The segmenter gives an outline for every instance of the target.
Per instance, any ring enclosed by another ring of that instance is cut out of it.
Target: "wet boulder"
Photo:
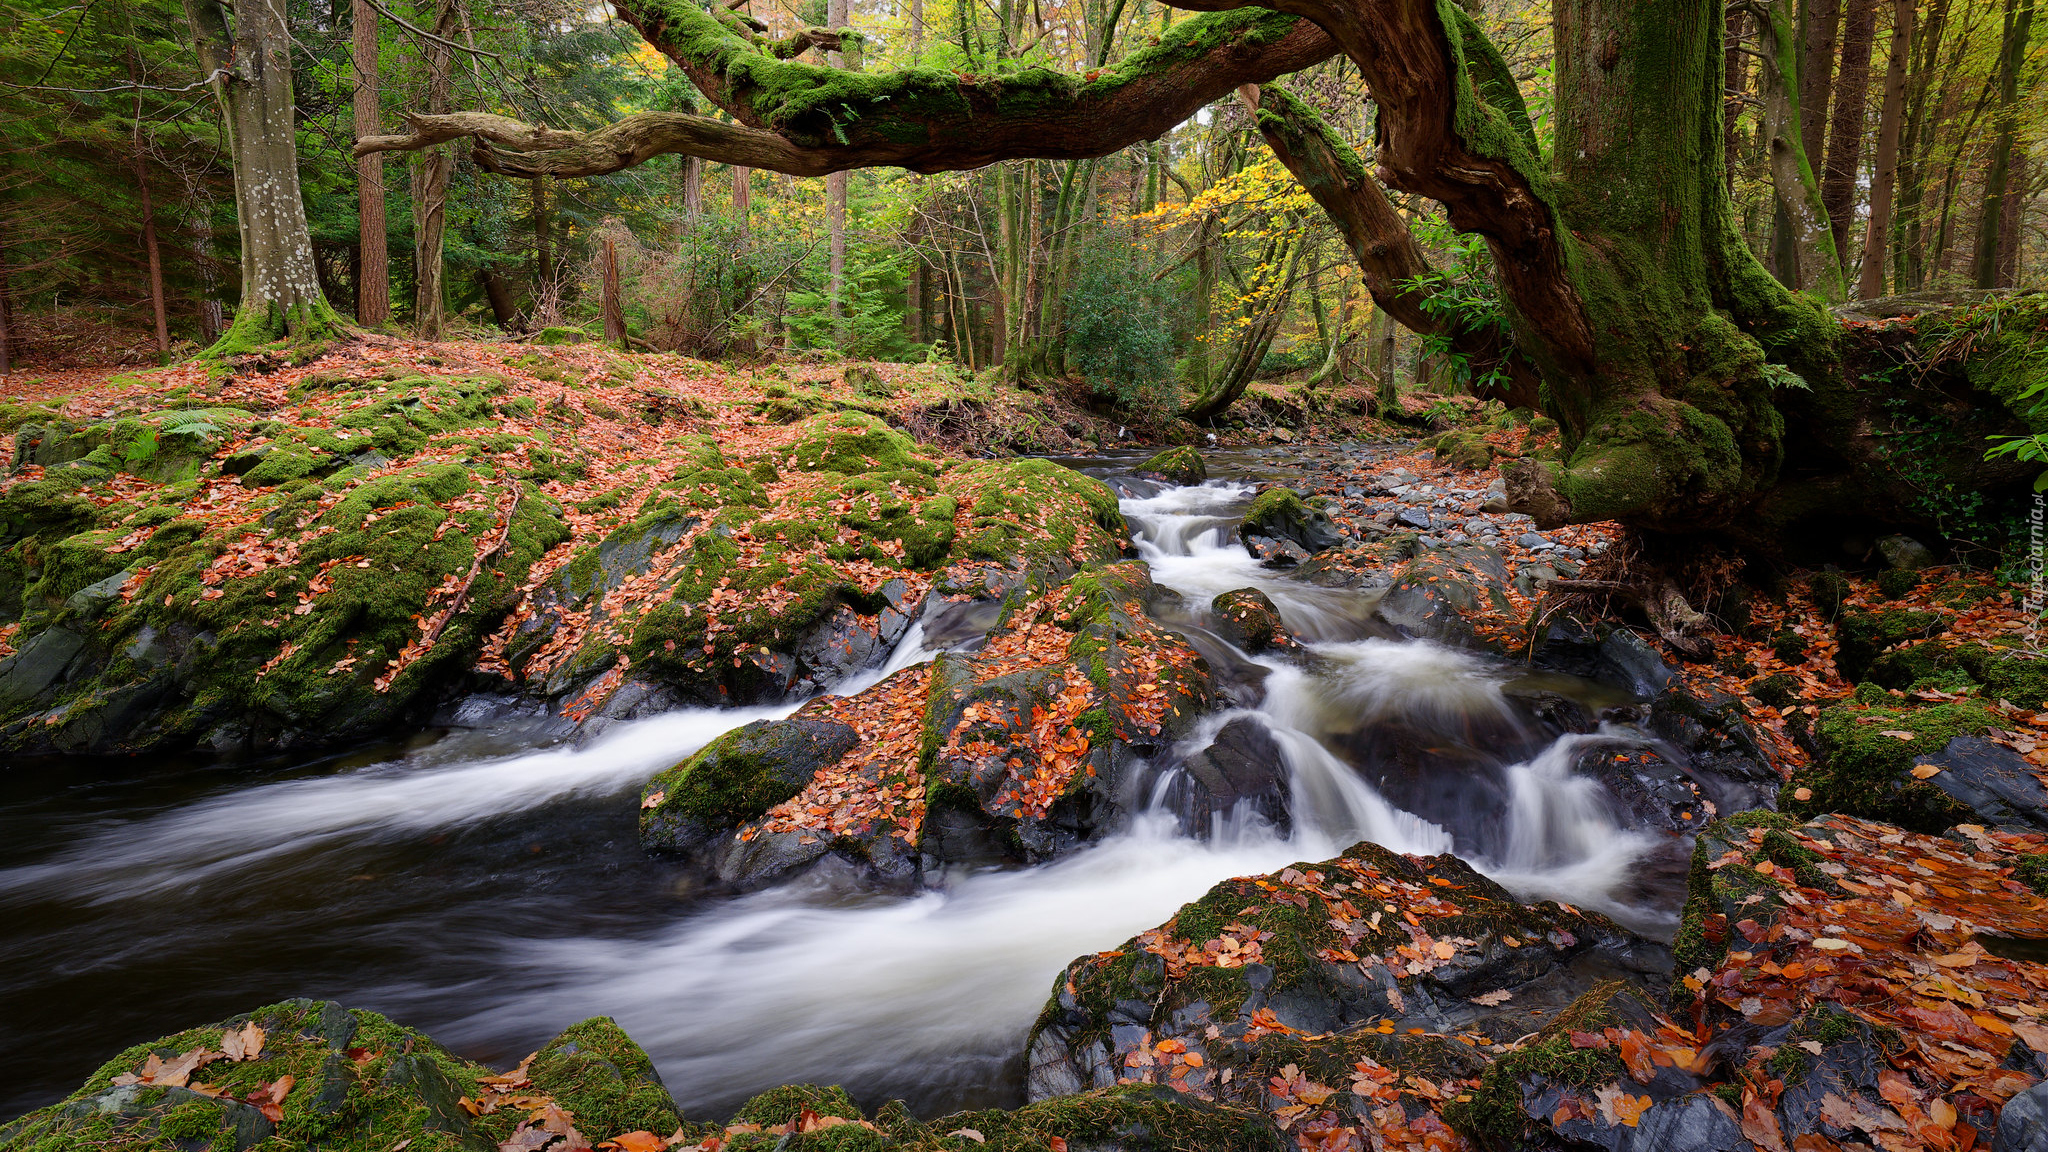
[[[1265,593],[1255,588],[1243,588],[1219,594],[1211,602],[1212,629],[1222,638],[1246,652],[1256,654],[1278,647],[1288,647],[1292,642],[1282,622],[1278,608]]]
[[[1422,552],[1398,570],[1375,607],[1375,615],[1403,634],[1460,647],[1501,648],[1515,640],[1514,609],[1506,591],[1506,565],[1497,551],[1488,545],[1469,544]]]
[[[2012,747],[1973,736],[1956,736],[1938,751],[1916,756],[1910,775],[1922,779],[1970,810],[1978,822],[2017,831],[2048,832],[2048,790],[2034,765]]]
[[[651,852],[696,853],[802,791],[822,769],[836,763],[859,742],[859,735],[851,726],[802,717],[778,721],[757,721],[725,734],[688,759],[660,773],[642,789],[640,823],[641,841]]]
[[[1681,767],[1698,798],[1706,802],[1705,817],[1773,806],[1782,780],[1748,719],[1746,705],[1737,697],[1709,688],[1676,687],[1659,694],[1650,705],[1647,728],[1668,746],[1682,754]]]
[[[1801,817],[1836,812],[1894,823],[1919,832],[1937,832],[1959,823],[1987,820],[1959,796],[1960,792],[1995,799],[1997,792],[1974,788],[1949,791],[1933,781],[1943,770],[1928,761],[1943,754],[1957,738],[1974,736],[1993,726],[1994,717],[1982,704],[1966,698],[1918,707],[1865,685],[1852,699],[1820,710],[1814,729],[1817,752],[1811,764],[1795,773],[1780,792],[1778,807]],[[2007,801],[2001,801],[1996,815],[2008,814]],[[1864,703],[1864,699],[1883,700],[1883,704]]]
[[[1207,479],[1207,470],[1200,453],[1190,446],[1182,445],[1165,449],[1138,466],[1138,474],[1183,486],[1198,485]]]
[[[1275,548],[1290,544],[1304,557],[1342,544],[1344,537],[1324,509],[1292,489],[1275,486],[1260,492],[1247,509],[1239,529],[1240,536],[1254,556],[1264,556]]]
[[[1183,761],[1166,803],[1180,815],[1184,828],[1197,835],[1206,835],[1216,817],[1244,809],[1283,831],[1291,825],[1288,804],[1288,769],[1281,750],[1263,721],[1250,717],[1238,717],[1221,726],[1211,743]]]
[[[1224,881],[1163,925],[1111,951],[1071,963],[1031,1032],[1028,1085],[1034,1098],[1135,1080],[1304,1118],[1330,1111],[1329,1127],[1368,1128],[1393,1096],[1379,1089],[1409,1073],[1432,1080],[1421,1106],[1433,1110],[1448,1101],[1484,1067],[1478,1051],[1540,1029],[1578,996],[1609,979],[1652,978],[1668,963],[1668,953],[1602,918],[1549,903],[1525,905],[1454,857],[1402,857],[1367,841],[1331,861],[1293,866],[1271,875]],[[1274,1074],[1285,1087],[1273,1098]]]

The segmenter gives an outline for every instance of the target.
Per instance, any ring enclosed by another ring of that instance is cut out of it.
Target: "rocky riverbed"
[[[1545,450],[1545,429],[1511,418],[1414,438],[1201,447],[1068,458],[967,460],[910,437],[912,381],[724,379],[650,358],[465,347],[440,362],[334,359],[249,380],[171,376],[8,411],[15,467],[0,491],[0,739],[19,752],[284,753],[432,725],[556,753],[384,762],[318,779],[270,778],[89,832],[91,863],[49,853],[0,873],[0,903],[38,908],[69,875],[80,904],[118,908],[142,875],[259,893],[283,845],[326,843],[309,876],[395,829],[432,827],[418,796],[479,827],[566,788],[585,789],[693,900],[671,943],[583,937],[542,962],[565,972],[489,1009],[556,1016],[572,1002],[651,1022],[648,1051],[606,1016],[577,1023],[501,1073],[373,1011],[302,999],[239,1012],[119,1053],[68,1098],[0,1127],[0,1148],[247,1148],[998,1149],[2040,1149],[2048,1145],[2048,805],[2035,731],[2045,683],[2005,589],[1894,542],[1870,546],[1879,569],[1728,585],[1716,655],[1687,664],[1651,635],[1552,586],[1621,561],[1629,544],[1611,525],[1542,532],[1507,510],[1493,461]],[[886,1102],[887,1074],[845,1089],[763,1083],[780,1067],[826,1082],[893,1059],[935,1070],[917,1109]],[[1072,963],[1008,967],[1052,941]],[[649,742],[599,769],[605,739]],[[1149,909],[1096,920],[1125,893]]]

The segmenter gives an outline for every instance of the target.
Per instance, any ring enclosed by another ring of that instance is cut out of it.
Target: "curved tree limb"
[[[973,168],[1010,158],[1079,159],[1099,156],[1161,135],[1243,83],[1263,83],[1328,58],[1338,50],[1327,34],[1310,22],[1263,10],[1223,13],[1180,22],[1160,41],[1110,68],[1079,77],[1039,68],[980,78],[927,67],[861,75],[782,59],[689,0],[621,5],[621,13],[682,67],[707,97],[741,122],[736,125],[682,113],[640,113],[589,133],[562,132],[484,113],[408,117],[411,134],[364,138],[355,154],[419,149],[464,135],[478,137],[480,165],[510,175],[587,176],[613,172],[671,151],[806,177],[872,166],[898,166],[925,173]]]
[[[1503,60],[1470,17],[1455,5],[1431,0],[1171,0],[1176,7],[1215,11],[1254,4],[1304,17],[1326,30],[1358,67],[1377,104],[1382,131],[1376,175],[1386,185],[1440,201],[1453,227],[1487,237],[1504,295],[1522,315],[1525,329],[1543,332],[1543,366],[1561,378],[1592,378],[1596,343],[1585,304],[1576,291],[1529,117]]]
[[[1269,147],[1335,223],[1358,264],[1375,305],[1413,333],[1446,335],[1454,349],[1481,367],[1504,365],[1512,381],[1497,397],[1511,406],[1537,408],[1540,379],[1533,365],[1498,333],[1476,333],[1459,329],[1423,307],[1429,290],[1412,286],[1411,281],[1434,271],[1410,230],[1358,156],[1313,110],[1278,86],[1247,85],[1239,89]]]

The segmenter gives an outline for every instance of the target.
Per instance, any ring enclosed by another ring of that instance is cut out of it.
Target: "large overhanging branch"
[[[1247,85],[1239,90],[1269,147],[1336,225],[1362,270],[1363,280],[1377,307],[1403,326],[1418,334],[1439,335],[1483,372],[1497,365],[1505,369],[1510,381],[1497,397],[1512,406],[1537,408],[1540,379],[1533,366],[1500,333],[1468,330],[1427,309],[1430,290],[1415,283],[1434,271],[1406,223],[1356,153],[1313,111],[1280,87]]]
[[[1573,285],[1528,115],[1505,63],[1474,22],[1457,5],[1436,0],[1170,0],[1177,7],[1213,11],[1257,6],[1302,16],[1326,30],[1358,67],[1378,107],[1381,131],[1377,175],[1388,186],[1440,201],[1453,227],[1487,238],[1504,295],[1523,315],[1527,327],[1543,333],[1547,367],[1571,376],[1593,371],[1594,345],[1591,323]]]
[[[1266,82],[1337,54],[1332,38],[1310,22],[1263,10],[1221,13],[1183,21],[1161,40],[1117,65],[1079,77],[1036,67],[980,78],[926,67],[859,75],[780,59],[689,0],[662,4],[660,22],[628,3],[620,11],[684,69],[710,99],[741,122],[735,125],[685,113],[641,113],[589,133],[563,132],[484,113],[407,117],[411,134],[363,138],[355,154],[419,149],[464,136],[478,138],[481,165],[511,175],[585,176],[613,172],[668,152],[808,177],[862,167],[898,166],[921,172],[969,169],[1012,158],[1076,159],[1100,156],[1165,133],[1242,84]]]

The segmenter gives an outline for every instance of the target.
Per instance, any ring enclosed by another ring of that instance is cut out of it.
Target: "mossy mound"
[[[296,999],[128,1049],[105,1064],[71,1097],[0,1127],[0,1149],[11,1152],[53,1152],[102,1147],[238,1152],[251,1148],[381,1151],[407,1139],[411,1148],[489,1152],[542,1105],[499,1107],[493,1097],[510,1088],[530,1099],[546,1098],[569,1113],[577,1131],[593,1143],[629,1132],[689,1130],[644,1053],[606,1017],[585,1021],[550,1042],[523,1072],[491,1083],[492,1070],[454,1056],[427,1036],[375,1014],[331,1003]],[[260,1049],[253,1058],[227,1058],[220,1052],[260,1034]]]
[[[899,1102],[886,1105],[868,1119],[842,1088],[791,1084],[748,1100],[727,1124],[685,1120],[645,1053],[607,1017],[594,1018],[568,1028],[512,1072],[502,1074],[452,1055],[428,1037],[376,1014],[299,999],[136,1046],[113,1058],[68,1099],[0,1126],[0,1152],[71,1152],[115,1148],[154,1152],[385,1152],[394,1147],[442,1152],[488,1152],[497,1147],[590,1147],[623,1137],[660,1141],[676,1136],[684,1150],[712,1141],[727,1152],[952,1152],[967,1143],[999,1152],[1050,1152],[1057,1147],[1126,1149],[1132,1152],[1283,1152],[1292,1147],[1267,1115],[1137,1084],[1036,1102],[1014,1110],[982,1110],[918,1121]],[[253,1058],[223,1058],[219,1049],[261,1035]]]
[[[854,475],[866,473],[912,471],[935,475],[938,467],[919,455],[916,443],[874,416],[859,411],[841,410],[805,420],[798,428],[788,466],[801,471],[826,471]]]
[[[1889,609],[1875,614],[1854,612],[1841,615],[1835,624],[1839,647],[1834,660],[1842,678],[1853,683],[1865,680],[1871,666],[1886,649],[1909,640],[1927,638],[1945,629],[1945,622],[1939,613],[1896,609]]]
[[[1931,641],[1888,650],[1869,664],[1868,679],[1887,688],[1902,690],[1925,688],[1954,692],[1974,692],[1988,700],[2002,700],[2022,708],[2038,709],[2048,705],[2048,661],[2018,653],[2002,652],[1974,643]]]
[[[1917,707],[1900,702],[1898,707],[1873,707],[1851,702],[1822,709],[1814,728],[1818,752],[1812,766],[1794,775],[1778,796],[1781,810],[1801,817],[1836,812],[1893,823],[1920,832],[1936,832],[1971,818],[1971,810],[1935,785],[1912,775],[1915,759],[1940,753],[1956,736],[1975,735],[1993,724],[1994,717],[1981,703],[1967,700]]]
[[[1491,468],[1494,458],[1494,447],[1477,432],[1460,429],[1446,432],[1433,439],[1432,444],[1436,461],[1459,470],[1477,470]]]
[[[1207,479],[1207,469],[1200,453],[1190,446],[1180,445],[1162,451],[1139,465],[1138,472],[1153,475],[1183,486],[1199,485]]]

